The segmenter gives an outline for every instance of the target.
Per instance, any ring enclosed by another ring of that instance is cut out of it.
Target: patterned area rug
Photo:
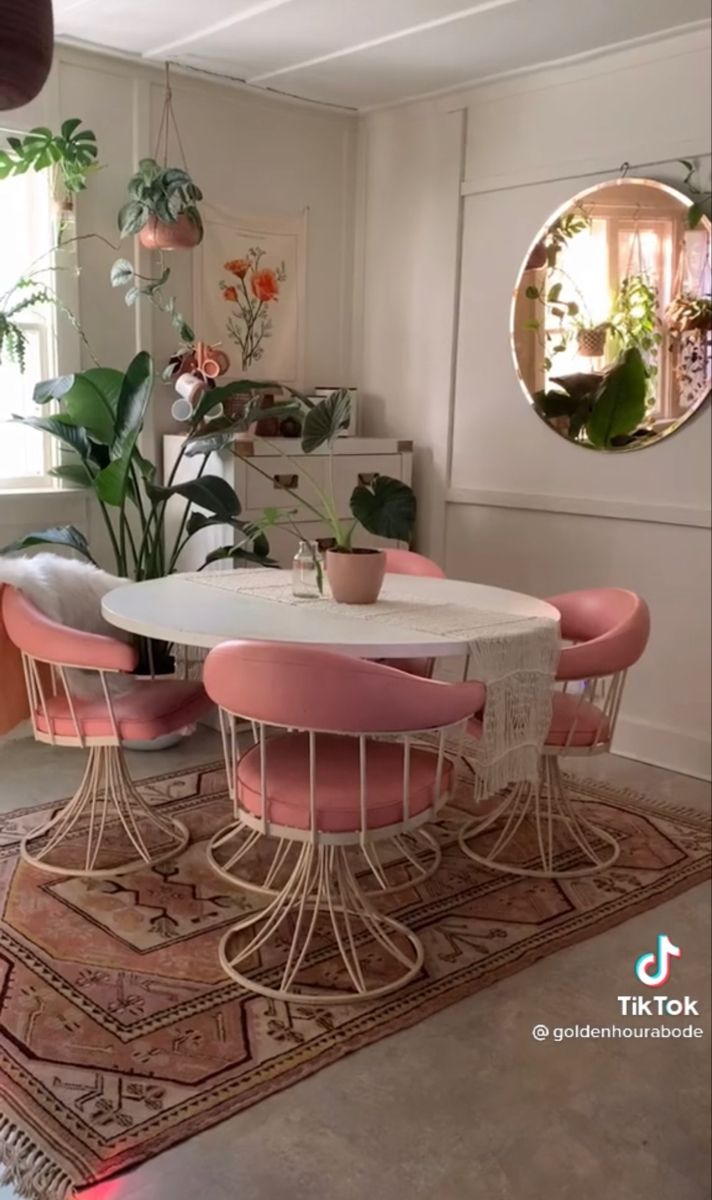
[[[446,811],[438,833],[445,847],[442,868],[431,881],[389,899],[388,908],[419,932],[426,948],[425,970],[407,989],[366,1005],[329,1007],[329,947],[321,950],[313,970],[324,982],[324,1007],[290,1006],[247,994],[220,974],[216,947],[225,927],[254,902],[213,876],[205,860],[205,842],[230,816],[222,767],[211,766],[147,781],[145,796],[189,824],[193,842],[178,861],[116,881],[62,879],[37,872],[18,860],[19,836],[46,818],[46,808],[16,811],[0,821],[0,886],[3,898],[0,931],[0,1150],[15,1188],[33,1200],[64,1200],[73,1187],[98,1181],[138,1164],[353,1051],[408,1026],[562,948],[589,938],[693,886],[709,875],[709,823],[703,816],[593,783],[575,785],[595,819],[623,843],[618,864],[603,876],[560,883],[492,874],[460,855],[453,832],[466,813],[471,787]],[[525,830],[517,848],[523,862],[535,854]]]

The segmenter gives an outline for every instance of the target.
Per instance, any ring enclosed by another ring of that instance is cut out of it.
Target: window
[[[35,431],[8,423],[13,414],[28,415],[35,411],[32,399],[34,386],[39,380],[56,375],[56,346],[53,304],[46,304],[24,309],[11,318],[25,339],[25,372],[11,358],[5,338],[0,367],[0,488],[47,486],[53,482],[47,473],[52,465],[50,439]],[[39,271],[34,280],[37,286],[53,287],[52,273],[44,270],[52,261],[49,251],[54,243],[53,226],[48,172],[32,172],[0,181],[0,227],[3,232],[0,259],[0,315],[7,313],[25,297],[31,296],[32,288],[17,288],[18,281]]]

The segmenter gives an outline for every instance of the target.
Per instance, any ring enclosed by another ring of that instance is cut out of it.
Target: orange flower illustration
[[[231,286],[227,286],[223,288],[223,299],[229,302],[236,302],[238,298],[237,291],[235,287]]]
[[[224,268],[231,273],[235,275],[240,279],[244,279],[251,267],[249,260],[245,259],[235,259],[225,263]]]
[[[264,268],[254,273],[251,280],[251,286],[253,293],[258,300],[262,302],[276,301],[279,293],[279,285],[277,275],[274,270],[268,268]]]

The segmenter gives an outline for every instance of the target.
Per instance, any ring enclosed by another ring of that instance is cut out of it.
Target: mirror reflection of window
[[[628,404],[630,419],[624,415],[625,397],[621,400],[598,449],[633,448],[674,428],[709,396],[712,379],[712,329],[710,325],[710,223],[705,218],[696,229],[689,228],[690,201],[672,189],[648,180],[621,180],[582,192],[541,231],[521,272],[513,309],[512,343],[519,375],[538,412],[557,432],[584,445],[595,445],[602,437],[601,422],[589,422],[598,382],[617,372],[624,358],[638,354],[644,381],[638,401]],[[589,408],[579,399],[585,392],[590,396]]]

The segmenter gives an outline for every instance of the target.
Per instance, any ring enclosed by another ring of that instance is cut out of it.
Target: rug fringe
[[[71,1200],[75,1194],[73,1182],[63,1170],[35,1145],[30,1137],[8,1118],[0,1118],[0,1162],[5,1168],[0,1185],[10,1184],[22,1200]]]

